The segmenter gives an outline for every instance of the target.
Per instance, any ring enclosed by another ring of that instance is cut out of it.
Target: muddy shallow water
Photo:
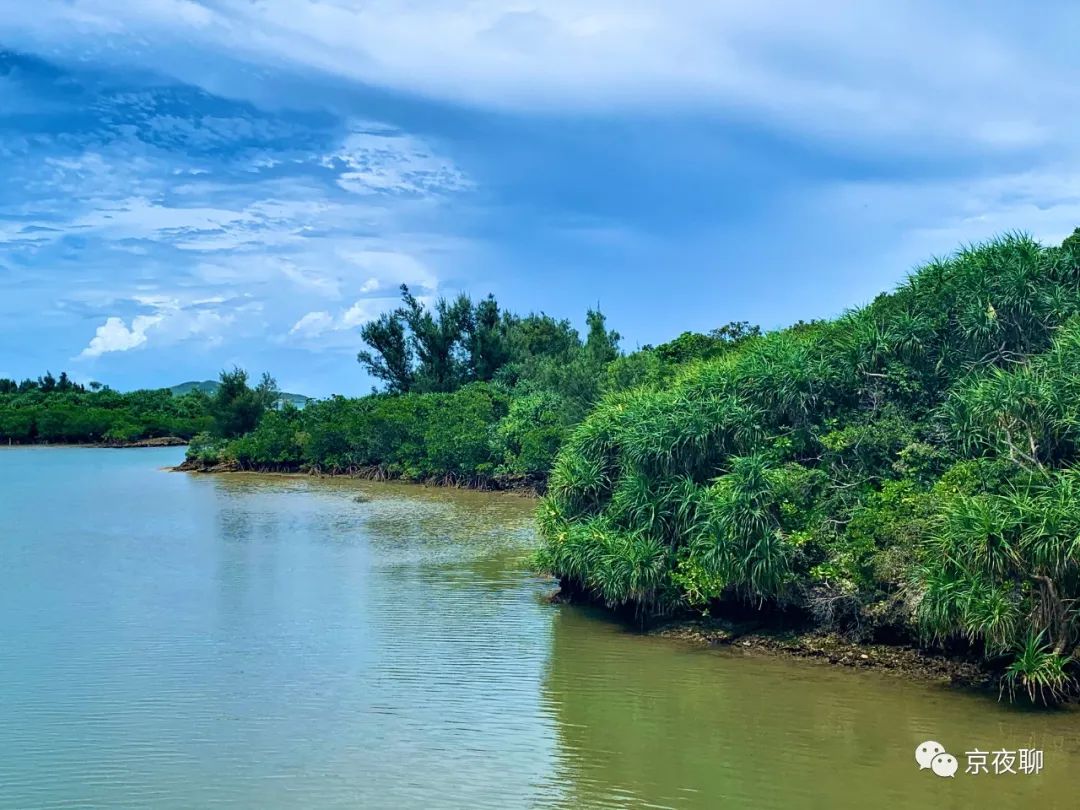
[[[356,481],[239,475],[199,476],[160,471],[183,456],[179,449],[15,448],[0,452],[0,807],[96,806],[413,807],[853,807],[1076,807],[1080,765],[1080,713],[1015,710],[988,697],[874,672],[744,653],[633,633],[594,611],[545,601],[554,585],[525,570],[534,501],[513,496]],[[1038,749],[1044,756],[1040,774],[1003,774],[965,774],[968,750]],[[960,761],[954,779],[919,770],[912,753],[926,739],[937,740]]]

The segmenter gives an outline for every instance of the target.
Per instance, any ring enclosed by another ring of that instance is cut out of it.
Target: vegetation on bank
[[[587,312],[587,333],[583,338],[569,322],[538,313],[522,316],[502,310],[492,296],[475,303],[465,295],[424,306],[403,286],[401,307],[365,325],[360,332],[369,349],[359,353],[359,362],[385,386],[383,391],[359,398],[334,397],[308,403],[302,410],[287,406],[264,414],[256,429],[244,435],[213,433],[198,436],[191,444],[186,465],[196,468],[229,468],[369,475],[485,487],[521,485],[541,487],[562,441],[602,395],[644,384],[658,384],[689,358],[717,355],[758,331],[744,324],[731,324],[709,335],[686,334],[671,343],[623,356],[619,349],[619,335],[607,328],[605,317],[598,311]]]
[[[8,444],[63,443],[109,443],[122,444],[163,437],[189,438],[211,427],[213,422],[209,412],[210,398],[198,392],[175,398],[168,390],[144,390],[121,393],[95,382],[85,386],[75,383],[63,372],[58,378],[47,372],[42,378],[20,381],[0,378],[0,442]]]
[[[430,310],[404,289],[401,307],[364,327],[360,361],[386,388],[363,398],[335,397],[299,408],[263,409],[253,430],[213,431],[195,438],[188,455],[191,466],[352,473],[483,486],[515,481],[548,484],[540,510],[540,567],[558,577],[567,591],[645,615],[736,610],[803,616],[817,628],[868,640],[908,640],[983,657],[1000,673],[1003,692],[1048,702],[1079,690],[1077,658],[1080,646],[1080,231],[1060,246],[1048,248],[1015,234],[925,265],[895,291],[833,321],[804,323],[769,334],[742,323],[624,355],[600,312],[590,312],[584,339],[565,320],[503,312],[493,299],[438,301]]]
[[[167,437],[188,440],[200,434],[235,437],[253,430],[265,412],[272,409],[279,400],[275,382],[267,375],[253,388],[248,385],[246,371],[224,371],[212,397],[197,389],[177,396],[168,389],[144,390],[120,393],[98,383],[86,386],[73,382],[65,372],[55,378],[50,372],[35,380],[28,379],[21,382],[0,378],[0,441],[6,444],[83,443],[123,445]]]
[[[1059,247],[1045,247],[1016,234],[927,264],[894,292],[830,322],[807,324],[747,339],[717,357],[687,363],[672,378],[608,393],[562,444],[539,512],[543,543],[538,562],[570,589],[606,603],[653,614],[693,608],[715,612],[727,605],[802,612],[818,625],[867,638],[920,640],[924,645],[958,647],[983,656],[1003,671],[1003,691],[1049,702],[1076,689],[1080,630],[1080,315],[1080,230]]]

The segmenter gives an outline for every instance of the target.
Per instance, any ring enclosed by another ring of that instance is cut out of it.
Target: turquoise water
[[[1080,764],[1080,723],[1075,712],[1023,713],[984,698],[876,674],[707,650],[636,635],[590,612],[546,603],[552,584],[528,573],[522,558],[532,540],[531,503],[522,498],[362,482],[250,476],[194,476],[160,470],[182,458],[182,448],[115,450],[28,448],[0,450],[0,807],[451,807],[862,807],[874,800],[898,807],[1076,807],[1074,768]],[[930,737],[952,748],[1038,746],[1046,756],[1042,774],[939,778],[914,766],[913,747]]]

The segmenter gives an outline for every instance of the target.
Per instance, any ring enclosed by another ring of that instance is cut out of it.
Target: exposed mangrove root
[[[537,476],[518,476],[510,475],[488,476],[472,476],[448,473],[420,478],[406,477],[382,465],[357,466],[344,468],[325,468],[314,466],[279,464],[244,465],[235,461],[206,463],[196,459],[189,458],[172,469],[184,472],[211,473],[243,472],[248,473],[308,475],[316,477],[343,477],[375,481],[396,481],[431,486],[486,491],[512,492],[535,497],[543,495],[546,488],[544,478]]]

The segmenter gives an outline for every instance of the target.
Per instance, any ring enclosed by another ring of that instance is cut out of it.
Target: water
[[[531,502],[520,498],[361,482],[249,476],[191,476],[158,470],[179,460],[181,450],[3,449],[0,457],[0,808],[70,807],[447,808],[584,807],[770,808],[957,807],[1076,807],[1074,768],[1080,764],[1080,716],[1075,712],[1022,712],[985,698],[878,673],[846,670],[638,636],[592,612],[545,603],[552,584],[527,573],[523,557],[532,539]],[[965,750],[1043,749],[1045,766],[1039,775],[964,775]],[[912,750],[926,738],[939,740],[961,760],[961,773],[948,780],[917,770]]]

